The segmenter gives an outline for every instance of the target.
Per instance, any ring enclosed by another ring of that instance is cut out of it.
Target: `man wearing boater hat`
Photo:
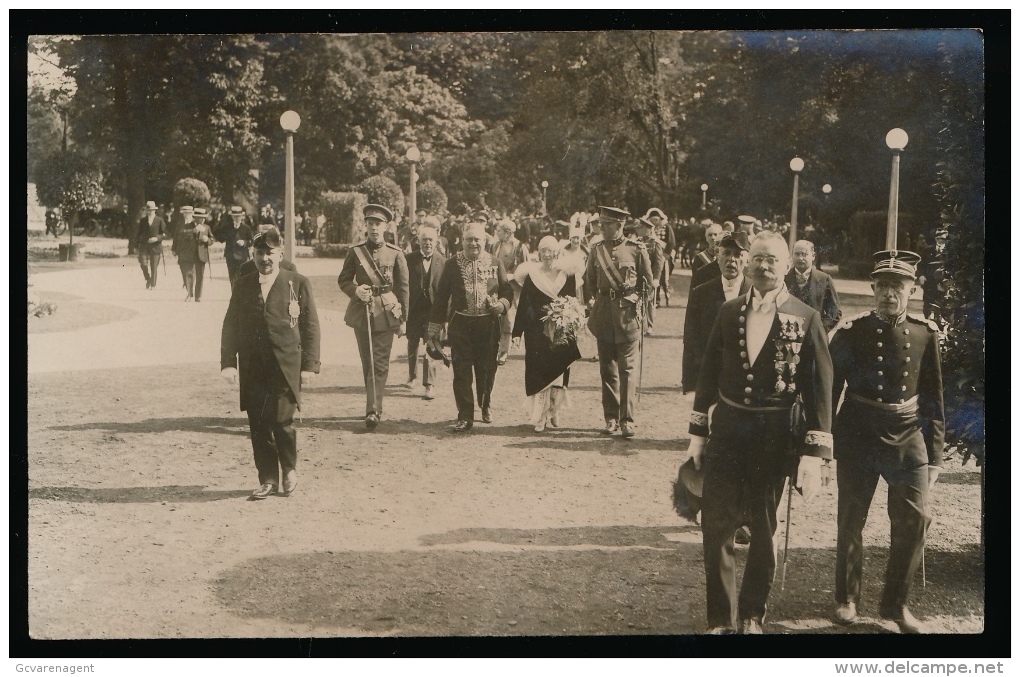
[[[146,281],[146,289],[154,289],[157,283],[158,275],[158,267],[162,254],[162,242],[167,234],[167,228],[164,219],[157,214],[157,207],[155,201],[146,201],[146,215],[142,217],[138,225],[137,244],[138,260]]]
[[[366,390],[366,428],[374,431],[383,415],[383,396],[387,381],[394,334],[401,336],[405,335],[409,297],[408,267],[403,253],[397,245],[383,241],[393,214],[387,207],[369,203],[363,210],[367,233],[367,241],[350,249],[338,278],[339,288],[351,298],[345,316],[345,323],[355,331],[361,360]]]
[[[834,409],[845,387],[845,399],[836,417],[833,431],[838,491],[838,525],[835,594],[837,623],[848,624],[855,622],[860,601],[864,557],[862,535],[879,476],[888,484],[888,512],[890,519],[890,548],[883,592],[877,608],[880,617],[894,621],[903,633],[923,633],[923,625],[913,617],[906,605],[910,587],[921,561],[927,528],[931,518],[928,498],[942,467],[945,425],[938,331],[936,323],[907,313],[908,300],[916,289],[915,278],[919,255],[910,251],[892,250],[876,253],[872,284],[876,309],[846,319],[834,329],[829,340],[834,370],[832,405]]]
[[[588,259],[582,287],[585,303],[594,302],[591,308],[588,326],[597,341],[602,387],[602,404],[606,424],[603,433],[612,434],[621,430],[623,437],[633,437],[636,432],[634,418],[637,370],[640,357],[639,344],[642,330],[643,300],[652,291],[653,277],[648,253],[643,244],[623,238],[623,226],[630,215],[626,210],[610,207],[598,207],[604,239],[594,245]]]
[[[242,265],[250,259],[250,250],[253,240],[253,234],[251,229],[244,221],[246,216],[244,210],[239,206],[231,206],[229,213],[231,225],[220,230],[217,234],[217,239],[225,243],[224,252],[224,257],[227,267],[229,280],[232,284],[238,276],[238,272]]]
[[[240,407],[248,415],[251,439],[260,486],[252,494],[251,499],[264,499],[277,492],[282,469],[283,480],[282,495],[289,496],[297,487],[297,443],[293,420],[295,410],[300,407],[300,386],[309,384],[319,369],[319,324],[309,281],[300,274],[280,269],[283,252],[282,238],[276,227],[271,227],[254,239],[256,272],[238,277],[233,286],[221,333],[221,375],[230,383],[240,383]]]

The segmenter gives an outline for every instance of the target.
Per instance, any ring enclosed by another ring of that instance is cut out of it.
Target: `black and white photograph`
[[[688,637],[724,654],[750,635],[866,636],[849,655],[869,656],[868,642],[904,635],[983,636],[986,632],[985,538],[1007,539],[985,529],[985,151],[985,35],[975,27],[863,29],[687,29],[675,17],[661,28],[483,31],[315,32],[59,32],[27,36],[27,627],[31,640]]]

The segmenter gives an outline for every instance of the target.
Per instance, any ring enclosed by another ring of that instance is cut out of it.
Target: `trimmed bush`
[[[188,205],[194,207],[208,207],[211,199],[211,194],[209,189],[205,183],[200,180],[193,178],[183,178],[176,183],[173,190],[173,201],[174,205],[178,210],[183,206]]]
[[[352,244],[333,244],[316,242],[313,248],[313,253],[315,257],[324,258],[345,258]]]
[[[446,192],[438,183],[430,179],[419,184],[417,188],[418,208],[425,209],[429,214],[440,215],[445,213],[448,205],[448,198]]]
[[[320,205],[323,213],[326,218],[328,237],[327,241],[319,244],[339,244],[356,242],[365,238],[365,229],[362,211],[365,205],[369,203],[368,196],[358,192],[338,192],[328,191],[321,194]]]
[[[397,220],[402,215],[405,207],[405,199],[401,188],[396,182],[389,178],[381,175],[377,175],[366,179],[357,186],[357,191],[366,195],[369,203],[382,205],[391,210]]]

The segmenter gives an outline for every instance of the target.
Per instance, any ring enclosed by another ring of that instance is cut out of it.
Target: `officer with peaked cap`
[[[649,256],[652,278],[652,290],[645,295],[645,324],[644,331],[646,336],[653,336],[656,303],[655,300],[666,264],[665,244],[654,235],[654,223],[642,217],[635,221],[635,230],[636,240],[645,246]]]
[[[610,435],[620,430],[625,437],[633,437],[635,433],[634,415],[639,346],[642,328],[643,298],[651,293],[653,277],[648,253],[644,245],[624,238],[622,232],[629,213],[621,209],[610,207],[598,207],[604,239],[594,245],[588,259],[582,286],[585,303],[592,303],[588,326],[597,340],[602,386],[602,403],[606,425],[602,432]]]
[[[345,323],[355,331],[366,389],[366,428],[374,431],[383,415],[383,396],[387,381],[394,334],[402,337],[406,332],[406,322],[409,303],[409,282],[407,262],[399,246],[384,241],[384,235],[394,215],[387,207],[371,203],[362,209],[368,234],[366,241],[350,249],[338,278],[339,288],[351,298],[345,314]]]
[[[921,562],[927,527],[931,519],[929,496],[943,463],[945,421],[938,330],[934,322],[906,313],[909,299],[916,289],[915,278],[919,255],[909,251],[889,250],[876,253],[872,281],[876,309],[843,320],[829,336],[834,372],[832,404],[834,408],[845,388],[845,397],[833,425],[834,455],[837,460],[838,520],[835,595],[837,623],[854,623],[860,601],[864,558],[862,534],[879,476],[888,484],[888,512],[890,519],[890,548],[883,592],[877,609],[880,617],[894,621],[903,633],[920,633],[923,628],[906,607],[910,586]]]

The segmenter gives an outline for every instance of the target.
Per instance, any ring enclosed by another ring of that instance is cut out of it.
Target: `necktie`
[[[760,298],[752,295],[752,310],[756,312],[768,313],[774,310],[774,298],[769,298],[768,296]]]

